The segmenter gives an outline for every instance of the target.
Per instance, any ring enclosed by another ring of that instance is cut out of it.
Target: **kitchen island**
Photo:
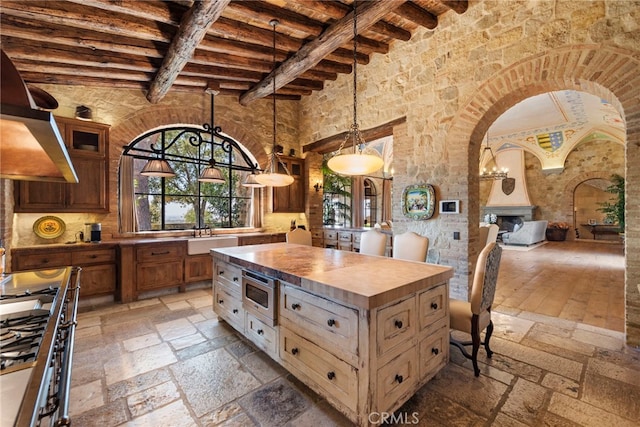
[[[371,256],[350,252],[284,243],[269,244],[215,249],[211,250],[214,265],[213,308],[217,314],[300,380],[324,398],[356,424],[362,426],[380,423],[382,414],[394,412],[449,361],[449,320],[448,281],[454,274],[450,267]]]

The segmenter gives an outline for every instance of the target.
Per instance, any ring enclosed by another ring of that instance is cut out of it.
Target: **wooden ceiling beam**
[[[302,73],[318,64],[328,53],[352,39],[353,35],[353,23],[354,15],[353,11],[341,20],[330,26],[322,35],[308,43],[253,88],[245,93],[240,98],[240,104],[245,105],[272,92],[273,81],[276,77],[276,89],[284,86]],[[394,0],[390,0],[382,2],[369,2],[358,10],[357,31],[363,31],[392,10],[404,3],[404,1]]]
[[[303,146],[303,152],[316,152],[322,154],[329,153],[337,150],[340,146],[347,136],[348,132],[347,131],[307,144]],[[361,131],[362,136],[365,141],[370,142],[384,137],[393,135],[393,129],[394,127],[406,122],[406,116],[404,116],[399,118],[375,127]],[[352,141],[345,143],[345,147],[349,147],[353,145]]]
[[[434,15],[412,2],[407,2],[393,11],[404,18],[429,29],[433,29],[437,27],[438,23],[437,16]]]
[[[463,14],[468,8],[468,0],[440,0],[441,3],[450,9],[455,11],[455,12],[459,14]]]
[[[154,104],[162,100],[183,68],[193,55],[197,47],[205,36],[208,28],[218,19],[231,0],[214,0],[210,2],[195,2],[193,6],[183,17],[177,33],[174,37],[165,56],[162,64],[151,84],[146,97],[148,101]]]

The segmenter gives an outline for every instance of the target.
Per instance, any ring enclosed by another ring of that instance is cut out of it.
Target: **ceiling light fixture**
[[[483,149],[480,158],[480,180],[501,180],[507,178],[508,174],[508,169],[499,167],[493,152],[489,144],[489,135],[487,131],[486,145]]]
[[[330,169],[339,174],[344,175],[368,175],[378,170],[383,167],[384,162],[376,150],[367,146],[361,134],[357,121],[357,17],[356,2],[354,0],[353,5],[353,123],[347,133],[346,137],[333,157],[327,161],[327,165]],[[353,149],[353,153],[345,154],[340,154],[348,140],[352,140]]]
[[[225,183],[226,181],[221,171],[217,166],[214,157],[213,145],[212,143],[211,156],[208,166],[204,168],[197,180],[201,182],[218,183]],[[206,92],[210,94],[211,102],[210,113],[211,121],[211,125],[210,129],[211,133],[211,142],[213,143],[215,137],[214,132],[214,104],[215,96],[220,92],[212,88],[207,88]]]
[[[276,149],[276,64],[276,27],[280,22],[276,19],[272,19],[269,23],[273,28],[273,57],[274,67],[272,80],[273,82],[273,145],[272,150],[269,156],[268,164],[264,173],[255,176],[255,181],[262,185],[274,187],[281,187],[290,185],[294,182],[294,178],[290,175],[286,166],[280,159]],[[278,165],[282,166],[285,173],[279,173],[276,169]]]
[[[167,160],[163,159],[150,159],[145,165],[141,171],[140,174],[145,176],[160,177],[168,178],[175,177],[176,173],[170,165]]]

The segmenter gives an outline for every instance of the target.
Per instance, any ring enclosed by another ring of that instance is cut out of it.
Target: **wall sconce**
[[[321,182],[315,182],[317,183],[313,186],[316,192],[318,192],[324,187],[319,183]]]

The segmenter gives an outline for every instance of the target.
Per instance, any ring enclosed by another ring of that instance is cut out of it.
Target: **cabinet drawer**
[[[267,325],[248,312],[246,312],[246,336],[258,347],[274,358],[277,356],[278,337],[276,329]]]
[[[227,288],[217,283],[214,289],[214,299],[213,308],[216,313],[236,329],[241,332],[244,332],[244,327],[245,313],[239,296],[235,295]]]
[[[281,284],[280,307],[280,314],[307,332],[324,340],[333,347],[354,355],[358,355],[358,315],[356,310],[341,305],[326,299],[314,295],[292,286]]]
[[[338,241],[338,249],[340,250],[347,251],[351,251],[352,249],[352,245],[350,242],[346,242]]]
[[[93,250],[89,250],[77,252],[72,252],[72,265],[76,266],[80,266],[88,264],[103,263],[115,263],[116,259],[116,253],[115,249],[95,249]]]
[[[355,411],[357,406],[358,388],[358,373],[357,369],[344,362],[322,348],[303,338],[284,327],[280,327],[281,340],[280,355],[282,360],[295,368],[325,391],[329,396]]]
[[[377,408],[381,411],[385,411],[392,408],[399,399],[409,398],[409,394],[414,389],[418,382],[418,370],[416,365],[417,355],[416,347],[412,347],[407,351],[403,352],[398,356],[385,365],[378,369],[377,376]]]
[[[419,294],[418,298],[420,323],[420,331],[435,324],[440,319],[448,316],[448,311],[447,302],[448,292],[446,284],[441,285],[425,291]]]
[[[361,241],[362,233],[358,233],[360,232],[356,233],[353,233],[353,241],[354,245],[356,244],[360,244]]]
[[[66,266],[72,265],[71,253],[67,252],[47,252],[47,253],[24,255],[19,255],[17,259],[17,271],[27,270]]]
[[[324,233],[324,239],[327,240],[337,240],[337,231],[333,230],[325,230]]]
[[[449,336],[447,324],[446,320],[442,320],[436,325],[440,329],[422,339],[419,344],[419,371],[421,380],[424,380],[428,377],[430,377],[446,364],[449,358]]]
[[[347,242],[351,243],[352,239],[352,233],[350,232],[339,232],[338,235],[338,240],[341,242]]]
[[[411,338],[415,334],[416,326],[416,317],[415,296],[377,310],[377,352],[379,356],[382,355],[396,346]]]
[[[323,230],[313,229],[311,231],[312,235],[312,239],[318,239],[322,240],[324,238],[324,234]]]
[[[241,283],[242,273],[241,268],[224,262],[217,261],[215,267],[215,273],[217,281],[225,283],[233,289],[235,289],[239,296],[240,294]]]
[[[158,245],[160,244],[146,245],[141,245],[136,247],[136,254],[137,262],[153,262],[167,260],[174,260],[177,258],[183,258],[185,251],[184,242],[176,243]]]

